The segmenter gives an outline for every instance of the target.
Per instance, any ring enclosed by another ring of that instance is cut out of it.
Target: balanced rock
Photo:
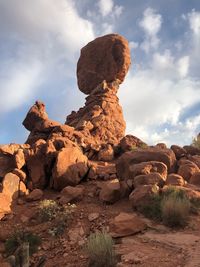
[[[104,81],[111,82],[118,80],[119,83],[122,83],[129,68],[131,61],[130,56],[130,52],[127,40],[123,37],[117,34],[110,34],[100,37],[99,37],[89,43],[81,49],[81,54],[77,66],[77,72],[78,84],[79,88],[82,92],[86,94],[90,94],[96,87]]]

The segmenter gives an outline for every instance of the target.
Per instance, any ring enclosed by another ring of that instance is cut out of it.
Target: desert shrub
[[[49,232],[52,236],[58,236],[63,234],[66,227],[69,226],[70,223],[73,217],[74,210],[75,212],[76,205],[68,203],[67,205],[60,207],[59,208],[56,214],[56,216],[54,220],[53,225],[50,229]]]
[[[173,227],[182,227],[186,225],[187,223],[190,211],[190,202],[188,198],[187,197],[183,197],[172,193],[167,196],[164,197],[161,204],[161,210],[163,223],[168,226]]]
[[[41,221],[49,221],[55,218],[59,208],[58,203],[57,205],[56,201],[52,200],[44,199],[46,200],[42,200],[39,205],[38,211],[39,217]]]
[[[114,250],[114,243],[111,236],[107,233],[104,231],[100,232],[98,232],[92,233],[89,237],[87,241],[86,248],[86,250],[89,256],[89,266],[94,267],[111,267],[116,266],[116,258]]]
[[[196,138],[193,138],[192,145],[193,146],[197,148],[200,148],[200,134],[198,134]]]
[[[160,221],[162,217],[161,210],[161,205],[162,197],[161,195],[156,193],[157,194],[152,195],[151,199],[150,199],[148,204],[145,204],[140,207],[139,211],[143,214],[148,218],[158,221]]]
[[[41,241],[40,237],[35,234],[32,233],[24,230],[22,229],[18,229],[14,231],[6,241],[5,244],[5,251],[7,255],[7,256],[15,254],[15,253],[23,244],[28,243],[29,245],[29,254],[31,255],[36,252],[38,247],[41,243]]]
[[[183,190],[179,189],[174,186],[171,186],[161,194],[155,193],[151,198],[148,203],[142,206],[141,206],[139,211],[143,213],[145,216],[149,218],[157,221],[161,221],[165,224],[171,227],[181,227],[186,225],[187,223],[189,214],[191,210],[191,205],[190,201]]]

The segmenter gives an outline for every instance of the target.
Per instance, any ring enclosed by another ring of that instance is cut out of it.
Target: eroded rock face
[[[86,98],[86,102],[84,108],[80,108],[78,112],[73,112],[68,116],[65,123],[75,128],[75,130],[80,130],[86,134],[84,135],[90,137],[88,144],[98,144],[102,145],[109,144],[114,145],[118,144],[120,140],[124,137],[126,124],[125,123],[121,106],[119,105],[119,101],[117,95],[118,88],[119,84],[116,82],[111,83],[107,83],[104,81],[93,90],[90,95]]]
[[[97,38],[91,42],[81,49],[81,54],[77,66],[77,72],[78,84],[79,88],[82,92],[86,94],[90,94],[96,87],[104,81],[111,82],[118,80],[119,83],[122,83],[129,68],[131,62],[130,55],[130,51],[128,45],[128,41],[123,37],[117,34],[110,34]]]

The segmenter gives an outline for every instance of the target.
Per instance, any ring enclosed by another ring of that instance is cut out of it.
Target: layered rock
[[[84,108],[80,108],[78,112],[73,112],[68,116],[65,123],[75,128],[75,130],[88,131],[91,137],[90,144],[102,145],[109,144],[113,145],[117,145],[122,138],[124,137],[125,133],[125,122],[124,120],[121,105],[120,107],[118,98],[116,94],[119,86],[118,82],[108,83],[104,81],[94,89],[90,95],[86,98],[86,102]]]

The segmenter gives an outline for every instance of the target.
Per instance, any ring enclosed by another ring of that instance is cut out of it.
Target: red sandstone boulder
[[[145,143],[141,140],[135,136],[131,135],[127,135],[121,139],[120,142],[119,146],[122,151],[124,152],[131,151],[136,148],[144,148],[148,147],[146,143]]]
[[[120,184],[118,179],[115,179],[104,183],[102,187],[99,195],[99,199],[104,202],[111,203],[111,204],[114,203],[119,200],[121,195],[120,188]]]
[[[26,198],[27,201],[36,201],[41,200],[44,194],[42,190],[39,189],[35,189],[31,192],[30,193]]]
[[[191,176],[191,177],[189,181],[189,183],[199,186],[200,186],[200,171],[195,173]]]
[[[167,149],[167,145],[164,143],[160,143],[156,144],[156,148],[157,147],[161,149]]]
[[[82,200],[84,192],[84,187],[82,186],[78,186],[74,187],[70,186],[66,186],[68,187],[63,188],[61,192],[61,198],[59,199],[59,203],[63,204],[72,203]]]
[[[114,157],[114,151],[111,145],[110,144],[106,144],[108,145],[104,145],[106,146],[100,150],[98,154],[98,160],[101,161],[112,161]]]
[[[123,37],[117,34],[111,34],[99,37],[89,43],[81,49],[81,54],[77,64],[77,72],[78,84],[79,88],[82,92],[86,94],[90,94],[94,88],[105,80],[108,82],[111,82],[117,80],[121,83],[124,79],[126,74],[127,73],[131,62],[130,55],[130,51],[128,45],[128,41]]]
[[[151,202],[151,200],[152,196],[159,192],[159,187],[155,185],[142,185],[144,186],[140,186],[133,190],[134,191],[130,194],[129,199],[132,205],[132,207],[138,209],[136,210],[140,210],[143,207]]]
[[[5,215],[5,214],[9,213],[11,211],[11,207],[12,201],[9,196],[3,193],[0,193],[0,221]]]
[[[188,182],[193,174],[200,171],[200,170],[196,164],[188,160],[180,160],[178,164],[179,164],[178,174],[180,175]]]
[[[141,232],[146,229],[147,225],[145,224],[143,220],[136,215],[123,212],[122,212],[112,220],[109,227],[111,236],[115,238],[128,236]]]
[[[185,181],[182,176],[179,175],[174,173],[172,173],[168,175],[166,181],[166,185],[180,186],[184,186],[186,182]]]
[[[151,173],[144,175],[139,175],[135,177],[134,178],[133,182],[134,188],[136,188],[142,185],[159,185],[157,186],[161,187],[165,184],[165,180],[159,173],[155,172],[156,173]]]
[[[132,154],[126,154],[126,153],[122,156],[121,156],[116,165],[117,172],[117,176],[121,179],[123,180],[134,179],[135,176],[139,175],[143,175],[157,172],[158,173],[165,179],[167,176],[167,167],[164,163],[156,161],[143,162],[134,164],[129,163],[131,162]]]
[[[200,148],[195,147],[191,145],[189,146],[184,146],[183,148],[186,150],[187,154],[192,155],[200,155]]]
[[[23,124],[26,129],[30,131],[34,130],[35,126],[40,122],[48,119],[48,116],[45,109],[45,104],[43,102],[37,101],[35,103],[30,109],[27,114],[25,120],[24,118]]]
[[[4,178],[3,181],[2,185],[3,188],[2,193],[6,195],[12,199],[14,199],[18,198],[19,194],[20,180],[18,176],[12,173],[7,173]]]
[[[188,160],[192,161],[194,163],[200,168],[200,155],[196,155],[190,156],[189,154],[188,159]]]
[[[80,183],[80,182],[84,177],[88,171],[88,166],[87,164],[88,160],[87,158],[77,146],[69,146],[60,150],[58,153],[55,164],[53,168],[52,175],[53,184],[53,188],[57,190],[60,190],[69,185],[74,186]]]
[[[156,161],[164,163],[167,167],[169,173],[174,172],[176,164],[176,159],[174,154],[172,150],[168,149],[162,149],[154,147],[154,148],[143,149],[139,149],[133,152],[127,152],[122,155],[118,160],[116,166],[118,178],[119,177],[123,179],[129,179],[129,171],[128,166],[131,166],[135,164],[145,162],[152,161]],[[163,170],[165,173],[164,169]]]
[[[174,153],[176,157],[177,161],[178,160],[183,157],[187,154],[187,151],[183,148],[179,146],[175,145],[173,145],[172,144],[171,149]]]

